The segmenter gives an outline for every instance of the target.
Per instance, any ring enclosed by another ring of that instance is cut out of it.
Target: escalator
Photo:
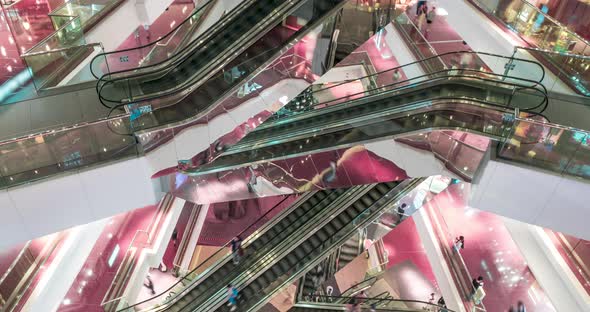
[[[458,70],[442,70],[432,75],[415,77],[402,82],[378,87],[343,97],[334,96],[332,90],[345,88],[358,80],[390,75],[393,69],[355,80],[314,90],[312,98],[292,101],[268,120],[211,162],[188,170],[188,174],[195,175],[222,171],[256,163],[268,162],[316,152],[321,150],[343,148],[366,142],[439,129],[468,131],[502,141],[513,134],[515,109],[534,117],[540,117],[548,104],[545,88],[536,81],[468,69]]]
[[[408,300],[385,298],[378,296],[362,299],[361,311],[414,312],[432,311],[445,312],[453,312],[453,310],[432,303],[415,300]],[[288,312],[344,311],[348,311],[350,306],[349,302],[353,302],[359,298],[347,296],[315,296],[312,301],[305,301],[297,302]]]
[[[314,294],[326,280],[328,277],[332,276],[361,254],[364,250],[363,245],[365,238],[364,231],[358,231],[354,235],[341,246],[334,251],[330,256],[325,259],[317,266],[306,273],[301,279],[299,285],[299,293],[303,296],[310,296]]]
[[[150,104],[153,110],[161,110],[154,113],[159,125],[188,118],[204,110],[263,65],[267,64],[279,55],[282,50],[287,48],[309,31],[322,24],[326,17],[337,11],[347,1],[339,0],[274,0],[270,1],[244,1],[221,20],[170,58],[162,62],[134,69],[106,74],[100,78],[97,87],[101,102],[110,107],[133,103]],[[166,109],[170,104],[175,107]]]
[[[266,299],[274,292],[277,284],[290,282],[298,278],[342,244],[360,228],[371,222],[383,210],[419,184],[423,179],[416,179],[400,182],[381,183],[344,189],[325,190],[307,193],[279,215],[244,241],[245,256],[237,266],[231,260],[231,255],[222,258],[187,285],[180,292],[175,292],[172,298],[167,298],[167,303],[155,309],[155,311],[203,311],[226,310],[223,306],[227,299],[227,285],[231,284],[240,289],[246,299],[241,305],[241,310],[247,305],[254,307]],[[157,303],[165,293],[118,311],[131,311],[139,305],[145,306],[149,302]]]
[[[242,279],[237,281],[236,285],[245,298],[239,303],[239,310],[244,311],[254,311],[262,307],[276,293],[293,282],[331,253],[336,248],[343,244],[360,228],[364,227],[381,214],[383,210],[389,207],[417,185],[422,182],[422,178],[400,182],[390,182],[349,188],[345,193],[338,197],[339,203],[332,203],[327,210],[333,210],[328,214],[330,218],[318,218],[316,222],[311,223],[308,232],[299,232],[299,237],[293,237],[297,242],[288,241],[278,247],[275,253],[268,254],[260,265],[247,269],[249,274]],[[204,305],[202,311],[230,311],[228,306],[219,307],[212,305]]]

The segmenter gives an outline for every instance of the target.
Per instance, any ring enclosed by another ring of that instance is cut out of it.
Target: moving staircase
[[[227,300],[227,285],[231,284],[239,289],[243,298],[240,304],[240,311],[255,310],[269,300],[273,294],[294,281],[320,262],[337,248],[343,244],[361,228],[367,225],[380,215],[384,210],[419,184],[423,179],[401,181],[360,186],[344,189],[325,190],[307,193],[261,229],[256,232],[243,242],[245,254],[241,262],[236,265],[231,261],[231,255],[227,255],[191,282],[182,290],[176,293],[162,306],[154,307],[153,311],[225,311],[230,309],[225,304]],[[136,306],[132,306],[122,311],[132,311]],[[145,301],[136,305],[144,305]]]
[[[369,76],[314,90],[312,99],[290,102],[280,111],[210,163],[186,171],[192,175],[224,171],[254,164],[310,154],[322,150],[344,148],[358,144],[410,134],[435,130],[461,130],[478,134],[502,141],[513,133],[515,109],[531,116],[541,116],[548,104],[545,88],[536,81],[517,78],[469,69],[460,70],[446,69],[437,73],[413,78],[389,85],[381,86],[355,94],[342,97],[333,96],[330,92],[336,88],[346,88],[347,84],[381,75],[391,75],[396,68]]]
[[[347,1],[341,0],[273,0],[263,1],[245,0],[204,33],[165,61],[138,68],[105,74],[98,80],[97,89],[101,102],[107,106],[114,107],[132,103],[150,104],[153,109],[160,109],[156,117],[161,125],[165,123],[183,120],[203,111],[259,68],[273,60],[296,40],[319,25],[340,8]],[[304,25],[285,26],[281,24],[288,16],[303,17]],[[94,59],[103,59],[103,54]]]
[[[379,296],[365,298],[361,306],[361,311],[370,311],[372,305],[375,311],[392,312],[421,312],[426,311],[449,312],[453,312],[453,310],[427,302],[415,300],[407,300],[386,298]],[[288,312],[317,312],[340,311],[347,311],[350,306],[348,303],[359,298],[344,296],[317,296],[311,301],[304,301],[296,303]]]

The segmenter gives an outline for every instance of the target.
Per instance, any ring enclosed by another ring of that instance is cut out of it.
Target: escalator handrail
[[[419,84],[430,83],[435,80],[449,80],[455,78],[462,78],[475,79],[487,82],[507,85],[519,90],[530,90],[540,92],[543,97],[544,97],[542,102],[531,108],[525,108],[520,110],[527,111],[532,111],[544,105],[546,106],[541,110],[541,114],[545,110],[548,103],[547,89],[544,85],[540,84],[541,90],[538,89],[534,86],[521,85],[504,81],[486,78],[475,75],[475,76],[460,74],[447,74],[449,75],[436,77],[426,81],[422,81],[410,86],[409,87],[414,87]],[[353,96],[363,94],[369,91],[379,90],[381,88],[392,86],[410,81],[414,79],[422,78],[421,76],[416,78],[412,78],[401,82],[397,82],[361,92],[350,94],[346,96],[328,101],[310,105],[311,107],[315,106],[324,105],[328,103],[347,98]],[[502,75],[475,70],[466,69],[462,72],[469,72],[480,73],[493,76],[510,77]],[[380,93],[372,94],[370,96],[383,94],[389,92],[400,90],[408,87],[404,85],[403,87],[381,91]],[[442,73],[456,71],[451,69],[450,69],[436,72],[437,73]],[[520,79],[516,79],[518,80],[531,82],[530,80]]]
[[[135,76],[122,77],[109,80],[102,80],[102,76],[97,82],[96,87],[97,92],[100,101],[112,102],[114,101],[104,98],[101,94],[104,87],[117,81],[125,80],[126,79],[138,77],[142,76],[142,74],[139,74]],[[172,94],[176,94],[192,87],[188,84],[187,86],[185,82],[180,88],[174,89],[174,91],[163,92],[157,96],[150,96],[149,100],[153,100],[171,95]],[[256,55],[245,60],[234,66],[235,67],[241,66],[251,61],[260,57],[260,56],[270,52],[273,53],[277,51],[271,50]],[[139,101],[148,100],[148,99],[142,99]],[[128,103],[123,104],[129,104],[135,101],[133,101]]]
[[[132,69],[116,71],[102,76],[99,80],[104,80],[103,77],[128,72],[133,72],[139,69],[151,68],[156,66],[165,65],[166,67],[161,69],[159,70],[171,70],[167,67],[174,66],[179,62],[183,62],[186,58],[177,59],[183,56],[184,53],[190,53],[188,51],[207,43],[210,36],[221,28],[225,24],[220,19],[204,32],[187,44],[173,55],[169,58],[160,62]],[[228,13],[222,16],[223,20],[230,19],[239,14],[247,7],[256,0],[242,0],[240,4],[233,9]],[[121,78],[122,79],[126,79],[151,73],[154,73],[152,72],[140,74],[135,73]],[[210,1],[204,5],[208,5],[215,0],[208,0]],[[173,64],[166,65],[167,63],[171,63]]]
[[[315,233],[316,228],[321,228],[331,222],[332,218],[327,218],[330,214],[335,217],[347,210],[351,203],[356,201],[363,196],[369,193],[377,184],[360,185],[345,189],[340,189],[342,192],[323,209],[321,214],[317,214],[302,224],[301,228],[296,229],[304,233],[302,239],[300,235],[290,235],[298,241],[285,241],[275,247],[271,253],[282,256],[273,258],[271,265],[267,261],[263,267],[253,265],[247,271],[239,275],[232,283],[236,288],[241,289],[247,286],[256,279],[251,277],[270,268],[292,252],[291,248],[296,247],[306,242],[310,235]],[[211,305],[217,305],[220,298],[218,291],[217,293],[199,304],[200,311],[213,311]],[[351,224],[357,218],[351,218],[344,226]],[[329,200],[327,196],[324,200]],[[237,283],[236,279],[240,279]],[[313,252],[313,250],[306,253]],[[369,206],[367,209],[373,206]]]
[[[278,157],[267,158],[263,160],[252,160],[251,162],[241,163],[237,165],[227,165],[227,168],[223,169],[204,167],[206,168],[199,167],[181,172],[195,174],[205,174],[227,170],[231,168],[243,167],[249,164],[275,161],[280,159],[289,158],[282,156],[276,156]],[[447,130],[464,131],[473,133],[473,131],[467,127],[445,126],[440,126],[436,127],[427,127],[421,131]],[[438,102],[431,101],[427,103],[420,101],[419,103],[422,108],[427,108],[431,109],[436,106],[438,106]],[[441,104],[448,104],[449,101],[458,100],[456,101],[466,102],[465,99],[449,97],[442,99],[436,99],[442,102]],[[469,99],[467,105],[475,105],[479,106],[481,105],[485,106],[487,103],[484,101],[480,101]],[[480,134],[497,140],[506,139],[502,136],[494,136],[493,134],[485,133]],[[415,106],[416,102],[410,105],[403,105],[395,109],[405,109],[411,106]],[[348,143],[339,145],[335,148],[345,148],[352,145]],[[306,151],[305,154],[315,153],[315,151]],[[411,107],[412,110],[418,107]],[[474,133],[479,134],[479,131]],[[397,112],[398,114],[402,112]]]
[[[395,92],[404,89],[414,88],[419,85],[431,83],[437,80],[449,80],[459,78],[466,78],[499,84],[507,85],[516,88],[528,89],[539,93],[544,99],[537,105],[532,107],[521,109],[522,110],[533,114],[540,115],[544,112],[548,105],[548,93],[546,88],[542,83],[537,86],[541,89],[531,86],[525,86],[510,82],[492,79],[489,79],[478,76],[472,76],[460,74],[450,74],[446,76],[437,76],[436,79],[424,80],[419,81],[413,84],[407,84],[410,80],[423,78],[425,76],[416,77],[397,82],[372,89],[360,92],[324,102],[309,105],[308,107],[313,107],[348,98],[368,92],[400,84],[404,84],[399,87],[387,90],[383,90],[379,93],[366,95],[369,96],[379,96],[385,93]],[[276,124],[286,123],[285,119],[280,118],[275,120],[270,120],[258,126],[252,133],[265,129],[273,127]],[[506,77],[507,76],[475,70],[462,70],[477,73],[481,73],[486,75]],[[447,73],[455,70],[443,70],[436,73]],[[306,111],[302,111],[298,115],[286,117],[288,118],[300,116]],[[326,90],[334,86],[330,86],[316,91]],[[338,105],[333,105],[331,109],[338,109]],[[519,79],[515,79],[530,82],[535,82],[529,80]],[[543,107],[537,112],[533,111],[540,107]],[[348,101],[351,101],[361,100],[353,98]],[[240,142],[236,145],[239,146]],[[362,77],[358,79],[364,79]],[[505,108],[510,106],[504,106]],[[489,105],[498,106],[491,104]]]
[[[120,53],[143,49],[148,47],[155,46],[160,42],[168,38],[169,36],[174,35],[177,30],[184,25],[191,19],[195,16],[201,13],[204,9],[217,0],[206,0],[208,1],[199,7],[194,9],[193,12],[180,23],[163,36],[162,36],[157,39],[146,44],[134,47],[105,52],[100,53],[93,57],[90,63],[90,67],[91,73],[96,79],[100,79],[102,76],[110,74],[110,72],[99,76],[93,71],[93,63],[100,58],[105,58],[110,55]],[[138,68],[129,69],[126,71],[132,71]]]
[[[388,302],[411,303],[415,303],[422,304],[433,307],[444,308],[437,304],[432,303],[420,300],[408,299],[388,299],[373,297],[369,297],[367,298],[361,298],[364,300],[375,300]],[[311,298],[322,298],[329,299],[346,300],[346,302],[355,299],[362,299],[358,297],[336,296],[315,295]],[[453,312],[455,311],[445,308],[448,312]]]
[[[188,278],[189,275],[195,272],[199,269],[206,263],[210,260],[222,253],[227,253],[226,248],[229,248],[231,244],[231,240],[224,245],[220,247],[218,251],[211,255],[206,259],[189,272],[184,275],[177,281],[165,290],[158,294],[146,299],[142,301],[118,310],[115,312],[127,311],[130,309],[145,303],[151,301],[156,298],[162,296],[166,294],[183,281]],[[240,236],[247,232],[248,230],[260,221],[264,219],[268,214],[272,212],[291,196],[284,196],[284,198],[282,199],[270,209],[238,234],[235,236]]]
[[[503,81],[501,80],[489,79],[475,75],[475,76],[460,74],[449,74],[445,76],[438,76],[427,81],[423,80],[408,87],[414,87],[419,84],[428,83],[434,80],[457,78],[457,77],[462,78],[477,79],[484,81],[500,84],[508,85],[516,88],[533,90],[541,92],[545,97],[544,101],[537,105],[531,108],[523,109],[525,111],[530,111],[542,106],[548,102],[547,94],[548,94],[546,87],[542,84],[537,84],[533,86],[521,85],[514,83]],[[381,89],[382,88],[396,85],[408,82],[417,79],[425,78],[423,75],[418,77],[414,77],[403,81],[395,82],[394,83],[352,94],[339,98],[333,99],[328,101],[310,105],[311,107],[325,104],[368,92]],[[496,76],[513,79],[515,80],[529,82],[536,82],[531,80],[498,74],[486,72],[478,70],[467,69],[463,69],[462,72],[468,72],[479,73],[491,76]],[[403,85],[401,87],[382,91],[381,93],[370,95],[377,95],[406,88],[409,86]],[[446,73],[457,71],[455,69],[447,69],[435,72],[433,74]],[[318,90],[319,91],[329,89],[330,87]],[[540,86],[541,90],[537,89],[536,86]],[[545,110],[544,107],[541,112]]]

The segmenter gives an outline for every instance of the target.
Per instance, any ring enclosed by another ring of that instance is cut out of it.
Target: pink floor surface
[[[405,220],[387,235],[382,238],[385,247],[388,252],[387,276],[393,274],[390,278],[395,278],[399,287],[400,298],[427,301],[431,293],[436,293],[438,298],[440,291],[426,252],[418,234],[414,220],[410,218]]]
[[[501,217],[469,207],[467,200],[469,192],[469,185],[460,183],[449,186],[449,188],[438,195],[425,206],[429,213],[438,213],[444,221],[448,230],[448,237],[452,238],[461,235],[465,236],[465,248],[461,251],[461,255],[472,278],[480,275],[485,278],[484,289],[486,293],[483,303],[487,311],[507,311],[511,305],[516,305],[518,300],[522,300],[530,311],[555,311],[555,309],[534,277],[527,264],[503,223]],[[451,248],[452,240],[446,245]]]

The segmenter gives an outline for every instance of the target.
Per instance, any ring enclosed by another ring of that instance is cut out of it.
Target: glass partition
[[[120,117],[60,130],[47,132],[14,140],[0,144],[0,174],[2,187],[8,187],[45,178],[48,176],[84,168],[90,165],[139,155],[139,151],[134,137],[125,134],[130,132],[128,118]]]
[[[135,68],[157,64],[166,60],[187,44],[190,38],[202,23],[217,2],[217,0],[210,0],[200,6],[182,22],[176,26],[168,33],[145,45],[138,47],[103,53],[95,57],[91,63],[91,71],[93,76],[97,79],[104,75],[119,71],[131,70]]]
[[[57,29],[63,26],[70,19],[78,17],[83,25],[90,25],[94,23],[97,18],[124,1],[120,0],[70,0],[65,3],[51,12],[49,15],[55,28]]]
[[[56,85],[61,80],[58,74],[68,74],[62,70],[67,66],[71,66],[79,63],[93,51],[93,47],[85,47],[86,43],[80,19],[77,17],[69,20],[64,24],[54,33],[29,50],[22,56],[27,64],[32,75],[35,86],[37,90],[47,87]]]
[[[472,3],[517,34],[529,47],[521,49],[527,51],[541,61],[558,75],[560,79],[579,93],[585,96],[590,96],[590,43],[527,1],[523,0],[468,0]],[[517,50],[517,53],[525,52]]]
[[[498,157],[566,175],[576,176],[586,179],[590,179],[590,133],[586,131],[524,118],[517,117],[510,136],[504,141],[498,151]]]

